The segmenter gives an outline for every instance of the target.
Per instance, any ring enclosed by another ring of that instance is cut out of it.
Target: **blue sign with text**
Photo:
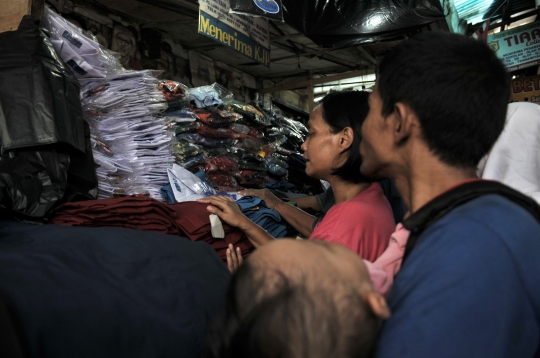
[[[198,32],[232,49],[269,68],[270,66],[270,54],[269,50],[242,33],[223,23],[201,10],[199,12],[199,27]]]

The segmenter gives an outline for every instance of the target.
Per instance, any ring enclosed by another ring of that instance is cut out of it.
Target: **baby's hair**
[[[264,269],[246,261],[233,276],[228,289],[225,310],[220,318],[210,329],[207,348],[207,357],[240,358],[245,357],[280,358],[367,357],[383,321],[376,316],[357,289],[342,281],[322,282],[314,288],[308,288],[306,277],[293,280],[280,271]]]

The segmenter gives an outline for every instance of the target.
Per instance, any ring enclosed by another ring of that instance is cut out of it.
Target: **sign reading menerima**
[[[226,46],[235,50],[267,67],[270,65],[270,53],[268,49],[242,33],[223,23],[201,10],[199,12],[199,27],[198,32]]]

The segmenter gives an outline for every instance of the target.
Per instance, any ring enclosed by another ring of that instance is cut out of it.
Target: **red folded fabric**
[[[50,223],[68,226],[103,227],[121,227],[169,234],[186,237],[192,241],[203,241],[212,246],[224,261],[226,260],[226,250],[229,243],[241,248],[243,255],[248,253],[254,248],[243,232],[224,223],[225,239],[212,238],[209,214],[206,209],[207,204],[195,202],[187,202],[172,204],[166,204],[142,195],[135,195],[96,200],[67,203],[62,205],[55,209],[50,218]]]

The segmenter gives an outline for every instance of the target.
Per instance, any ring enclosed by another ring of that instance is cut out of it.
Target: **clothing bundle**
[[[115,54],[102,47],[87,34],[46,7],[45,22],[55,49],[58,54],[71,69],[82,85],[81,96],[84,119],[90,124],[92,148],[98,181],[98,198],[108,198],[116,194],[130,194],[141,193],[160,200],[160,188],[168,182],[166,170],[174,160],[170,152],[170,144],[171,136],[164,121],[156,115],[168,108],[181,106],[186,94],[186,86],[170,81],[159,82],[151,71],[126,71],[120,64]]]
[[[164,85],[156,80],[149,71],[137,71],[132,73],[109,76],[102,80],[90,82],[82,90],[82,101],[85,118],[91,125],[93,138],[95,142],[94,155],[99,183],[99,198],[107,198],[115,194],[146,194],[155,199],[161,199],[160,188],[168,183],[167,170],[174,161],[174,157],[170,153],[171,136],[165,123],[158,113],[168,108],[169,102],[178,102],[176,97],[165,97],[168,91],[158,90]]]
[[[168,127],[176,137],[171,148],[177,164],[194,173],[204,171],[206,181],[218,191],[234,191],[245,188],[263,188],[267,182],[277,181],[286,184],[288,176],[288,156],[298,150],[308,131],[303,124],[265,110],[254,102],[248,104],[232,99],[232,93],[218,84],[189,89],[187,94],[188,102],[185,107],[179,110],[167,111],[164,115]]]
[[[98,227],[121,227],[162,233],[185,237],[192,241],[202,241],[212,246],[222,259],[226,260],[226,251],[229,243],[241,248],[243,254],[249,253],[253,247],[243,232],[224,223],[222,224],[225,234],[224,239],[212,237],[209,215],[206,209],[208,205],[192,201],[173,204],[165,204],[142,195],[125,196],[108,199],[69,203],[62,205],[55,209],[50,218],[50,222],[54,224],[69,226]]]

